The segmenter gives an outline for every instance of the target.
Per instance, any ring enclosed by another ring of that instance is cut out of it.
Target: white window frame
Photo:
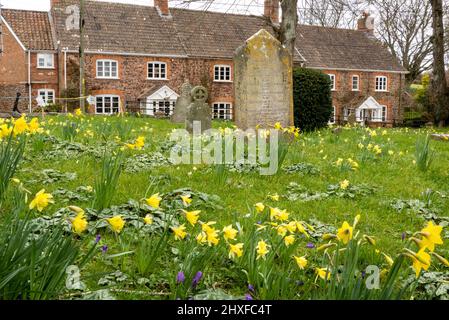
[[[328,74],[329,77],[332,83],[331,86],[331,91],[336,91],[336,74]]]
[[[333,111],[328,123],[332,125],[336,123],[336,108],[335,106],[331,107],[333,108]]]
[[[228,102],[214,102],[212,105],[212,117],[213,119],[226,120],[232,120],[233,118],[233,107],[232,103]],[[220,117],[220,111],[224,111],[224,118]],[[216,105],[217,107],[218,114],[215,113],[215,109]]]
[[[351,85],[352,87],[352,91],[360,91],[360,76],[358,75],[353,75],[352,77],[352,81]],[[356,84],[357,82],[357,86],[356,87],[354,86],[355,82],[354,83],[355,79],[357,79]]]
[[[232,82],[232,69],[230,65],[214,65],[214,82]],[[228,72],[228,76],[227,78],[227,74]],[[222,71],[223,69],[223,73]]]
[[[96,78],[101,79],[119,79],[119,64],[117,60],[105,59],[98,59],[96,62]],[[105,65],[107,64],[105,63],[109,63],[109,76],[105,76],[106,72]],[[113,64],[117,65],[116,66],[116,74],[117,75],[113,76]],[[99,68],[99,64],[101,64],[101,69],[102,74],[100,76]]]
[[[381,114],[381,118],[382,122],[387,122],[388,120],[388,110],[387,106],[383,105],[382,107]]]
[[[388,77],[384,76],[376,76],[375,81],[375,91],[378,92],[388,92]]]
[[[54,61],[54,54],[52,53],[38,53],[37,56],[37,68],[40,69],[53,69],[55,68]],[[43,65],[40,64],[40,60],[43,59]]]
[[[165,62],[155,61],[151,61],[147,63],[147,80],[167,80],[167,63]],[[154,66],[153,67],[153,77],[150,77],[149,74],[150,65]],[[164,73],[162,78],[162,76],[162,66],[164,66]],[[155,71],[158,71],[157,77]],[[158,66],[157,70],[156,67],[156,66]]]
[[[111,115],[113,114],[120,113],[121,105],[120,96],[116,95],[111,95],[106,94],[102,95],[99,95],[95,96],[95,114],[102,115]],[[105,112],[105,98],[110,98],[111,100],[110,112]],[[114,112],[113,103],[113,99],[116,98],[118,99],[118,108],[117,112]],[[98,98],[101,98],[102,100],[102,112],[98,112],[98,106],[97,108]]]
[[[55,102],[55,90],[53,89],[39,89],[38,92],[38,96],[42,97],[43,100],[45,104],[54,104]],[[49,102],[49,94],[50,92],[53,97],[51,100],[51,102]]]

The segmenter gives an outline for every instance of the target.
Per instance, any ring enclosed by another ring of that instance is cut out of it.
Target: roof
[[[8,24],[25,47],[30,50],[55,50],[55,42],[53,36],[52,29],[48,12],[36,11],[15,10],[11,9],[2,9],[1,13]]]
[[[310,67],[322,69],[343,69],[364,70],[381,71],[404,72],[405,70],[394,56],[373,36],[366,32],[355,30],[331,28],[303,25],[298,25],[297,32],[296,46],[306,60],[306,65]]]
[[[275,32],[264,17],[182,9],[170,8],[171,17],[161,17],[156,7],[107,2],[85,1],[86,20],[85,24],[86,40],[85,48],[86,52],[166,56],[194,57],[232,59],[236,49],[263,27],[271,33]],[[306,67],[321,69],[343,69],[400,72],[406,72],[396,58],[372,36],[363,31],[329,28],[314,26],[298,25],[298,34],[296,42],[295,62],[305,62]],[[78,50],[79,40],[79,30],[67,30],[66,23],[68,16],[66,10],[70,5],[77,4],[78,0],[59,0],[58,5],[52,12],[55,22],[56,33],[61,47],[66,50]],[[34,31],[29,30],[32,35],[22,37],[30,39],[36,39]],[[23,25],[19,28],[24,29]]]

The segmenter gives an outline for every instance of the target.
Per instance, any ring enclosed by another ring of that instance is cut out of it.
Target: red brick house
[[[265,0],[265,16],[252,16],[169,8],[167,0],[155,0],[155,7],[91,1],[86,1],[86,20],[85,24],[86,40],[86,83],[88,94],[95,96],[96,100],[90,111],[99,114],[111,114],[121,109],[141,107],[144,113],[171,112],[183,82],[187,80],[192,84],[201,84],[207,87],[210,93],[209,102],[216,118],[232,119],[234,106],[233,87],[233,53],[247,39],[262,28],[274,33],[272,25],[279,22],[278,0]],[[406,72],[394,57],[373,36],[371,18],[366,16],[359,21],[358,30],[348,30],[299,25],[294,64],[321,70],[329,75],[333,81],[334,121],[342,122],[354,111],[359,121],[368,118],[380,125],[390,124],[401,119],[402,90]],[[70,25],[73,21],[73,6],[79,2],[75,0],[52,0],[52,10],[48,13],[34,13],[27,11],[3,10],[3,21],[14,35],[9,37],[10,46],[17,46],[14,41],[24,44],[23,53],[31,52],[31,59],[41,51],[50,52],[54,55],[55,68],[51,74],[46,74],[47,83],[32,83],[40,77],[31,77],[31,86],[25,77],[18,82],[10,65],[12,50],[5,45],[5,53],[0,63],[0,70],[7,70],[8,87],[22,85],[31,87],[33,99],[41,86],[50,88],[54,84],[55,97],[72,85],[76,85],[76,73],[78,62],[79,32]],[[40,26],[45,21],[47,42],[35,47],[31,40],[37,38],[29,23],[19,23],[39,14]],[[20,68],[27,70],[26,56],[20,63]],[[31,74],[37,71],[36,65],[31,63]]]

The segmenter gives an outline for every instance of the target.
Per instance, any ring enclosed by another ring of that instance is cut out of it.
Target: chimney
[[[264,3],[264,16],[269,19],[274,24],[279,24],[279,0],[265,0]]]
[[[159,13],[163,16],[169,16],[170,14],[168,2],[168,0],[154,0],[154,6],[158,9]]]
[[[59,5],[60,0],[50,0],[50,6],[52,10],[54,7]]]
[[[374,34],[374,26],[375,28],[374,21],[374,17],[371,16],[369,12],[363,12],[361,19],[360,17],[357,24],[357,30],[369,33],[370,34]]]

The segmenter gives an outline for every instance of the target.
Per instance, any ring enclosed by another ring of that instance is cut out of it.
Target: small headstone
[[[177,99],[171,120],[174,123],[185,123],[187,113],[187,109],[192,102],[192,99],[191,94],[192,88],[191,84],[187,81],[181,87],[181,94]]]
[[[193,133],[193,122],[201,122],[201,131],[207,130],[211,128],[211,123],[212,115],[211,110],[209,106],[206,102],[208,95],[207,89],[201,86],[197,86],[192,89],[191,95],[193,102],[188,106],[187,110],[185,123],[186,129],[189,133]]]
[[[432,134],[431,137],[434,140],[440,141],[444,141],[449,142],[449,134]]]
[[[335,128],[332,130],[333,134],[338,135],[340,135],[342,132],[342,128],[340,127],[336,127],[338,128]]]
[[[244,45],[238,48],[234,56],[235,78],[235,122],[240,129],[254,128],[258,125],[266,128],[278,122],[284,127],[293,125],[293,90],[292,67],[292,59],[287,49],[272,35],[267,31],[262,29],[247,40]]]

